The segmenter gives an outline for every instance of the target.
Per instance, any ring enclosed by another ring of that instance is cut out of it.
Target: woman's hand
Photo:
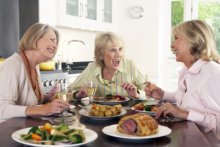
[[[87,96],[86,89],[82,87],[75,95],[75,98],[82,98]]]
[[[163,97],[164,93],[164,91],[160,88],[153,84],[149,82],[144,83],[146,84],[145,90],[144,88],[147,97],[152,97],[159,100]]]
[[[57,95],[57,94],[60,90],[60,85],[56,84],[51,88],[51,89],[47,95],[45,95],[45,102],[48,102],[53,100],[54,99],[58,97],[56,97]]]
[[[125,82],[126,83],[124,83],[121,85],[122,87],[123,88],[127,91],[128,95],[135,98],[139,98],[140,96],[137,90],[137,88],[134,84]]]
[[[27,107],[26,111],[26,115],[29,116],[50,116],[50,115],[62,113],[63,111],[69,109],[69,104],[66,102],[60,99],[55,99],[50,102],[41,106],[39,106]]]
[[[157,119],[162,115],[164,117],[168,116],[172,116],[176,118],[186,119],[184,120],[186,120],[188,116],[188,111],[183,110],[168,102],[164,104],[158,108],[158,111],[156,115],[156,119]]]

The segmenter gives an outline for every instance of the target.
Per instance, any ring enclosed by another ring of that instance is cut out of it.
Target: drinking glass
[[[54,121],[59,122],[65,123],[70,122],[72,122],[74,120],[71,116],[73,115],[69,113],[68,112],[67,108],[65,111],[64,109],[64,112],[58,115],[58,118],[55,118]],[[62,100],[66,102],[69,102],[70,98],[71,100],[72,95],[73,94],[68,91],[63,91],[65,92],[61,92],[57,93],[57,97]]]
[[[93,96],[95,95],[97,87],[95,82],[92,80],[88,80],[90,81],[87,81],[85,85],[86,93],[89,98],[89,104],[87,105],[91,105],[93,100]]]
[[[157,85],[158,79],[158,78],[157,74],[149,73],[150,74],[145,74],[145,81],[147,81],[153,84]],[[149,100],[156,100],[152,97],[148,97]]]

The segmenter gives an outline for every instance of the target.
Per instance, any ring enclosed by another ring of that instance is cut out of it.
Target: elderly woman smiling
[[[55,114],[63,112],[65,109],[69,108],[69,104],[61,100],[57,99],[53,99],[56,89],[55,87],[50,91],[48,95],[44,95],[42,91],[42,86],[40,80],[39,63],[52,59],[56,53],[59,39],[59,33],[52,27],[46,24],[36,23],[29,27],[21,39],[19,43],[19,53],[15,53],[6,59],[0,66],[0,83],[2,83],[0,86],[0,121],[6,120],[6,119],[14,117],[37,116],[46,116]],[[44,105],[36,106],[39,104],[43,104]]]
[[[70,86],[74,91],[74,98],[82,98],[87,96],[84,86],[84,83],[89,80],[94,80],[97,84],[97,88],[95,96],[104,96],[109,94],[114,95],[118,95],[136,98],[146,98],[145,94],[143,90],[143,86],[144,78],[135,65],[132,61],[124,58],[124,54],[123,41],[115,34],[111,32],[107,32],[98,34],[95,40],[95,62],[90,63],[87,67],[77,79]]]

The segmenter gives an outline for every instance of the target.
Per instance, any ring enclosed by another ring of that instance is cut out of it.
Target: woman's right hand
[[[75,95],[75,98],[82,98],[87,96],[86,89],[82,87]]]
[[[60,99],[56,99],[52,100],[52,101],[41,106],[39,106],[27,107],[26,111],[26,115],[29,116],[49,116],[55,114],[59,114],[63,112],[64,110],[69,109],[69,104],[66,102]]]
[[[164,94],[164,91],[160,88],[156,86],[156,85],[149,82],[144,83],[146,84],[145,90],[144,88],[147,97],[152,97],[156,99],[161,100]]]

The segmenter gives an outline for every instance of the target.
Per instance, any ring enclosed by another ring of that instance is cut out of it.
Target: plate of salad
[[[23,144],[31,146],[36,146],[40,147],[45,146],[67,146],[65,147],[71,146],[71,147],[84,145],[89,143],[93,141],[98,137],[97,133],[89,129],[85,129],[75,128],[66,124],[60,124],[56,126],[52,126],[51,124],[47,123],[43,126],[34,126],[29,128],[25,128],[20,130],[15,131],[12,135],[12,139],[17,142]]]

